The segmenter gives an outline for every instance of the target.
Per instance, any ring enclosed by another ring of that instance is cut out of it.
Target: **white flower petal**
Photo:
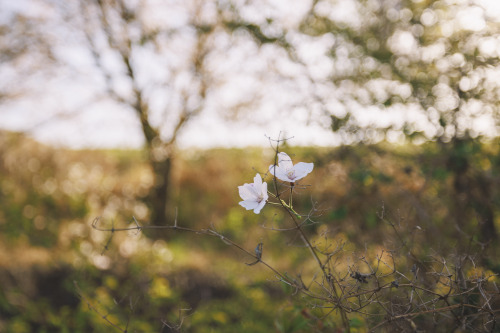
[[[286,172],[294,167],[291,159],[286,153],[282,152],[278,154],[278,164],[279,168]]]
[[[248,210],[255,209],[257,209],[259,207],[259,203],[257,201],[251,200],[246,200],[239,202],[240,205]]]
[[[264,206],[266,202],[266,201],[263,200],[263,202],[262,200],[254,210],[255,215],[256,214],[259,214],[261,210]]]
[[[248,210],[253,209],[257,215],[265,205],[268,198],[267,187],[267,183],[263,182],[259,173],[254,178],[254,183],[250,184],[245,184],[238,187],[240,196],[244,200],[238,203]]]
[[[267,188],[267,184],[268,183],[264,182],[261,188],[261,195],[263,199],[263,201],[267,201],[268,197]]]
[[[295,175],[294,179],[297,180],[298,180],[304,177],[311,172],[312,172],[314,165],[313,163],[309,163],[299,162],[294,167],[295,171]]]
[[[288,178],[288,174],[283,172],[280,170],[279,170],[276,175],[276,179],[277,178],[283,181],[289,182],[293,182],[294,180],[289,177]]]
[[[243,186],[239,186],[238,188],[240,197],[244,200],[250,200],[256,196],[252,190],[252,186],[251,188],[250,184],[244,184]]]
[[[314,164],[312,163],[307,163],[299,162],[294,166],[289,156],[286,153],[282,152],[278,154],[278,166],[272,165],[269,168],[271,174],[277,178],[283,181],[288,182],[294,182],[304,177],[312,171]]]
[[[251,199],[259,197],[260,193],[260,188],[256,187],[255,184],[244,184],[243,187],[244,188],[243,193],[245,196],[246,197],[241,196],[241,192],[240,191],[240,195],[244,200]]]
[[[260,174],[257,173],[255,177],[254,178],[254,186],[259,189],[260,189],[260,186],[261,188],[263,181],[262,183],[262,179],[260,175]]]
[[[275,166],[276,165],[271,165],[269,168],[270,173],[277,178],[283,181],[289,182],[293,182],[287,175],[287,174],[284,170],[280,168]]]
[[[254,198],[258,198],[260,195],[260,186],[262,186],[263,185],[259,185],[259,187],[254,184],[249,184],[249,189],[251,192]]]

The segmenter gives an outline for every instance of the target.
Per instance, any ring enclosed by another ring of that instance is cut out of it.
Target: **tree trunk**
[[[172,159],[171,154],[164,159],[158,161],[150,158],[150,164],[153,170],[154,182],[152,187],[148,196],[148,202],[150,206],[151,215],[151,219],[150,221],[152,225],[165,225],[169,224],[167,220],[168,205],[170,186]]]
[[[146,203],[150,210],[150,221],[151,225],[167,225],[167,207],[169,196],[170,187],[171,171],[173,156],[173,148],[175,141],[175,137],[169,142],[165,142],[161,139],[159,131],[150,124],[148,116],[149,107],[143,100],[143,95],[141,90],[135,88],[136,102],[134,107],[139,117],[146,142],[146,147],[148,154],[148,158],[153,174],[153,185],[150,190],[146,199]],[[130,67],[131,78],[133,76],[132,67]]]

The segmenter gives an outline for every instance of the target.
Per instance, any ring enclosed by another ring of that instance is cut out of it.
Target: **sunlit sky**
[[[207,103],[206,110],[187,124],[178,138],[178,143],[181,148],[194,147],[206,148],[215,146],[232,147],[240,147],[250,145],[268,145],[268,137],[277,137],[280,133],[293,138],[292,144],[329,146],[340,144],[339,139],[328,129],[328,118],[302,107],[293,106],[296,93],[285,86],[274,85],[248,77],[247,73],[240,73],[230,83],[232,89],[223,89],[217,96],[222,103]],[[0,104],[0,127],[8,130],[25,131],[38,140],[53,145],[74,148],[107,148],[112,147],[135,148],[140,147],[144,141],[137,117],[131,110],[125,110],[109,102],[88,104],[88,100],[92,95],[92,79],[81,78],[73,80],[70,73],[62,73],[61,78],[50,83],[34,81],[34,89],[40,93],[32,99]],[[227,121],[221,114],[225,103],[229,105],[236,99],[245,94],[247,88],[250,93],[261,90],[266,91],[266,99],[255,109],[249,111],[238,121]],[[330,64],[323,55],[332,41],[326,38],[315,43],[303,43],[308,46],[302,51],[305,58],[311,58],[311,75],[319,77],[329,71]],[[309,5],[309,1],[294,0],[292,5],[286,0],[271,1],[274,16],[282,20],[284,26],[293,26],[300,20],[305,8]],[[29,15],[38,15],[44,11],[31,0],[8,1],[4,0],[0,2],[3,14],[19,12]],[[484,25],[484,19],[481,12],[476,9],[469,12],[461,12],[457,20],[463,29],[480,30]],[[70,44],[64,49],[59,50],[60,54],[80,67],[91,66],[88,59],[82,57],[78,44]],[[410,117],[403,112],[386,114],[385,118],[372,109],[358,110],[366,115],[367,121],[387,121],[396,117]],[[350,6],[356,0],[344,1],[342,6],[338,6],[331,14],[355,20]],[[489,9],[486,15],[500,15],[500,1],[490,0],[475,1]],[[262,59],[256,59],[253,64],[256,68],[273,59],[273,55],[264,55]],[[411,50],[412,45],[403,43],[409,39],[402,38],[401,47]],[[256,6],[256,13],[249,11],[246,16],[260,15]],[[311,113],[319,121],[311,122]],[[339,112],[346,107],[338,105]],[[242,48],[240,52],[248,52],[248,49]],[[434,17],[428,16],[427,20],[432,21]],[[325,7],[317,10],[332,10]],[[234,59],[244,56],[236,54]]]

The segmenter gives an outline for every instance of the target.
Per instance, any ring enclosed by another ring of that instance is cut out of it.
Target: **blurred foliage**
[[[341,329],[340,316],[326,312],[278,282],[263,265],[245,266],[252,260],[215,238],[165,230],[107,234],[91,229],[91,221],[99,215],[106,224],[121,227],[129,225],[134,215],[141,224],[148,224],[149,211],[143,201],[151,185],[152,174],[144,153],[133,151],[74,151],[49,148],[18,134],[2,132],[0,136],[0,182],[2,199],[0,203],[0,332],[108,332],[112,330],[106,319],[131,332],[171,332],[162,320],[172,327],[181,323],[183,332],[328,332]],[[303,213],[311,212],[314,223],[307,224],[307,232],[318,247],[327,240],[335,244],[346,243],[338,258],[337,270],[346,276],[356,257],[375,258],[386,250],[401,255],[397,266],[405,272],[416,262],[428,271],[440,266],[430,258],[437,256],[458,258],[462,255],[473,257],[477,265],[466,272],[471,276],[486,276],[500,273],[497,243],[482,243],[475,205],[463,206],[463,225],[453,223],[455,196],[452,177],[437,143],[398,146],[382,144],[330,148],[286,147],[294,161],[315,162],[315,170],[295,189],[294,208]],[[212,227],[250,250],[263,241],[265,261],[289,275],[302,274],[305,282],[313,264],[309,253],[299,246],[294,232],[279,232],[268,229],[291,227],[283,213],[268,204],[258,216],[240,207],[237,186],[251,181],[256,172],[266,173],[274,158],[273,149],[249,148],[180,151],[175,166],[173,199],[178,213],[172,212],[170,222],[198,229]],[[475,169],[487,174],[489,184],[498,185],[500,167],[499,146],[496,142],[467,144],[458,154],[465,154],[472,165],[467,170],[472,192],[483,186],[473,183]],[[361,316],[351,316],[352,331],[365,332],[365,326],[374,324]],[[486,199],[497,212],[500,202],[496,185]],[[424,320],[417,320],[419,327],[428,327]],[[264,177],[272,188],[271,176]]]
[[[480,239],[485,242],[496,240],[498,231],[493,222],[495,218],[494,209],[488,199],[492,190],[490,175],[472,159],[481,156],[483,147],[477,140],[498,135],[500,94],[498,40],[498,16],[489,11],[492,4],[476,1],[428,0],[424,1],[402,0],[379,1],[375,0],[360,0],[347,3],[326,0],[315,2],[301,24],[300,31],[314,38],[330,38],[329,58],[331,66],[327,81],[334,84],[337,101],[330,104],[323,102],[326,113],[330,115],[332,131],[339,134],[343,143],[372,143],[387,139],[420,143],[433,139],[440,144],[435,146],[446,161],[433,170],[452,184],[454,199],[447,205],[456,212],[448,217],[461,228],[468,223],[470,211],[474,211],[481,226]],[[363,172],[354,176],[365,182],[370,182],[378,176]]]
[[[195,10],[188,27],[177,30],[180,39],[192,38],[193,57],[184,57],[173,42],[171,53],[195,64],[186,66],[191,84],[177,86],[180,119],[163,123],[172,125],[170,141],[164,143],[160,131],[149,124],[147,98],[156,96],[137,84],[138,70],[133,61],[135,50],[156,50],[154,38],[172,36],[174,30],[150,31],[143,35],[117,27],[134,23],[134,10],[119,2],[95,2],[96,6],[74,7],[71,17],[86,17],[85,37],[106,82],[113,83],[112,72],[102,66],[101,56],[113,50],[127,70],[115,78],[127,78],[132,89],[123,95],[111,83],[107,90],[113,99],[138,111],[150,154],[134,151],[72,151],[49,148],[14,133],[0,133],[0,286],[0,332],[108,332],[113,324],[129,331],[172,331],[164,322],[188,332],[252,332],[259,331],[298,332],[341,330],[340,318],[295,295],[293,290],[277,283],[274,276],[261,265],[246,266],[248,259],[217,239],[165,230],[109,234],[90,229],[90,222],[99,215],[108,226],[120,227],[132,225],[132,216],[145,225],[154,218],[151,201],[158,198],[157,213],[162,212],[169,193],[172,197],[167,222],[198,229],[212,227],[250,250],[262,241],[265,261],[292,277],[302,273],[305,281],[310,280],[313,263],[293,232],[276,230],[291,228],[285,213],[267,206],[259,216],[238,207],[237,186],[250,181],[257,171],[265,175],[270,187],[274,186],[266,173],[274,158],[272,149],[181,151],[174,156],[176,134],[187,120],[202,110],[206,95],[216,85],[203,61],[214,51],[209,37],[222,31],[232,38],[250,35],[258,45],[274,44],[285,49],[290,59],[302,62],[296,48],[302,37],[330,40],[328,71],[317,80],[311,75],[320,105],[331,119],[332,130],[340,134],[344,143],[365,143],[335,148],[288,148],[294,159],[315,162],[315,171],[295,188],[294,208],[311,216],[306,229],[316,246],[336,245],[344,250],[338,254],[336,269],[348,279],[358,257],[373,265],[388,252],[398,257],[397,269],[405,273],[416,267],[426,273],[440,270],[440,258],[447,258],[460,267],[463,256],[469,259],[465,275],[470,279],[499,274],[497,232],[499,225],[499,139],[483,142],[480,137],[496,133],[500,96],[498,84],[498,21],[477,2],[390,0],[363,0],[351,2],[351,15],[336,15],[338,1],[313,1],[298,30],[273,27],[272,18],[257,24],[242,18],[230,2],[213,12],[216,25],[206,25]],[[30,54],[34,46],[44,58],[53,57],[51,43],[34,33],[36,24],[19,15],[0,27],[0,35],[9,37],[2,47],[9,50],[0,60],[9,64]],[[350,316],[353,331],[375,324],[377,319]],[[392,146],[380,141],[384,138],[404,138],[414,143],[436,140],[425,144]],[[23,93],[13,84],[0,86],[0,100]],[[385,121],[381,125],[357,110],[370,106]],[[410,323],[430,331],[435,328],[422,317]],[[105,35],[109,44],[101,50],[97,46]],[[114,27],[106,12],[123,23]],[[452,294],[452,303],[458,304],[464,299]],[[174,67],[171,72],[186,75]],[[326,102],[334,94],[335,103]],[[424,284],[432,278],[424,274]],[[167,182],[172,169],[172,184]]]
[[[489,11],[492,5],[481,1],[415,0],[397,0],[381,1],[375,0],[339,1],[321,0],[314,1],[310,11],[306,14],[299,29],[302,33],[317,38],[328,38],[332,45],[328,52],[331,64],[328,79],[335,87],[337,101],[330,106],[324,102],[326,111],[330,114],[332,131],[340,133],[345,143],[360,142],[376,142],[385,137],[403,137],[411,141],[421,142],[427,139],[435,139],[447,142],[455,138],[478,137],[482,135],[492,136],[497,134],[500,87],[497,79],[499,68],[498,41],[498,16]],[[377,122],[366,107],[380,118]]]

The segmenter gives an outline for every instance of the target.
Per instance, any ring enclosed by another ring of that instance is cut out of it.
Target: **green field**
[[[151,185],[151,171],[141,151],[70,151],[44,146],[21,135],[3,132],[0,136],[0,332],[231,332],[343,332],[346,327],[317,265],[283,207],[268,205],[257,215],[239,206],[238,186],[252,181],[257,171],[264,175],[275,159],[272,148],[194,150],[178,152],[174,167],[169,219],[164,223],[202,232],[165,229],[149,229],[111,233],[92,229],[92,222],[99,216],[99,227],[118,228],[134,226],[133,217],[143,226],[148,226],[148,209],[144,199]],[[293,210],[310,217],[301,219],[304,233],[316,249],[330,256],[328,269],[340,287],[338,292],[347,295],[364,294],[343,299],[343,308],[358,309],[346,314],[351,332],[365,332],[379,325],[377,331],[498,331],[500,254],[498,241],[485,226],[484,218],[491,217],[498,232],[500,225],[500,159],[498,142],[481,143],[472,141],[451,152],[436,144],[398,146],[386,144],[322,148],[281,146],[295,161],[314,162],[314,169],[294,191]],[[252,253],[257,244],[263,242],[262,260],[290,281],[303,284],[303,289],[297,290],[262,263],[248,266],[254,259],[242,250]],[[264,177],[273,192],[272,175]],[[464,161],[466,165],[457,173],[457,165]],[[222,235],[239,246],[228,245]],[[385,323],[389,313],[395,321]]]

